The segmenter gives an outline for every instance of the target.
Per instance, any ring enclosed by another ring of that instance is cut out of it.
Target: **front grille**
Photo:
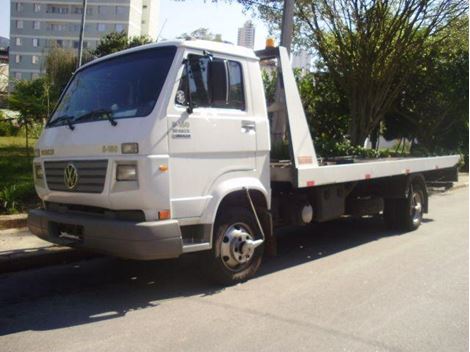
[[[44,162],[46,181],[49,189],[52,190],[68,192],[95,193],[100,193],[103,191],[105,182],[108,162],[107,160],[76,160],[74,161],[48,161]],[[71,189],[66,185],[65,178],[65,169],[69,164],[73,165],[77,171],[78,175],[78,181],[75,187]]]

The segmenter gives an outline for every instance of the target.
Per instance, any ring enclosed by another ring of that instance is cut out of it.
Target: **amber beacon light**
[[[271,48],[275,47],[275,42],[273,38],[267,38],[266,41],[266,48]]]

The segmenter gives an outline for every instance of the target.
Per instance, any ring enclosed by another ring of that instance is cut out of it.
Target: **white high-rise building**
[[[10,71],[10,82],[23,79],[27,80],[36,78],[44,73],[44,59],[50,47],[60,47],[74,51],[78,51],[82,12],[82,0],[11,0],[10,35],[10,49],[9,53]],[[89,0],[87,5],[86,22],[84,37],[84,49],[94,49],[101,37],[108,33],[125,31],[129,36],[147,35],[154,41],[157,36],[157,28],[159,0]]]
[[[292,54],[291,63],[293,68],[297,68],[301,69],[304,73],[306,72],[310,72],[312,64],[312,61],[313,57],[308,51],[302,50],[300,52],[294,53]]]
[[[253,49],[254,48],[255,38],[255,27],[251,20],[245,22],[244,26],[238,29],[238,45]]]

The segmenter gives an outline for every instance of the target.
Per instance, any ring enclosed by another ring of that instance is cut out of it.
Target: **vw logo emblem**
[[[78,172],[76,168],[73,164],[69,163],[64,170],[64,183],[66,187],[70,190],[72,190],[77,186],[79,177],[78,176]]]

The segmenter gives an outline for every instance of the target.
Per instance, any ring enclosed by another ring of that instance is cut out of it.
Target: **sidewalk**
[[[24,228],[0,230],[0,274],[10,272],[49,265],[60,264],[77,260],[88,257],[94,256],[94,255],[83,251],[77,250],[71,248],[58,246],[42,240],[30,233],[28,229]]]
[[[0,274],[10,272],[51,265],[56,265],[96,256],[96,254],[66,247],[58,246],[42,240],[30,233],[26,227],[7,229],[0,229]],[[455,183],[453,187],[447,190],[445,187],[439,188],[433,188],[429,190],[430,195],[438,193],[448,192],[452,192],[452,190],[464,187],[468,187],[469,177],[468,173],[461,173],[459,176],[459,181]]]

